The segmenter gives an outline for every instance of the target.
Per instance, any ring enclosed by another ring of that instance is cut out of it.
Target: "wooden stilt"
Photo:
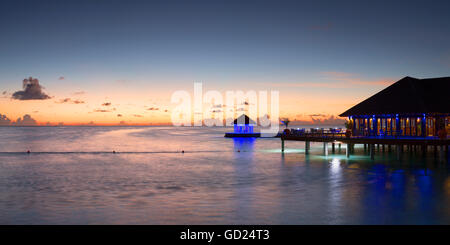
[[[425,158],[427,151],[427,146],[426,145],[422,145],[422,154]]]
[[[447,163],[449,163],[450,162],[449,149],[449,145],[446,145],[445,148],[445,158],[447,159]]]
[[[374,144],[370,144],[370,148],[369,146],[370,150],[370,156],[371,160],[374,160],[375,149]]]
[[[341,144],[345,144],[344,148],[346,149],[346,156],[349,158],[351,154],[355,152],[355,144],[362,144],[366,151],[363,153],[370,155],[371,159],[374,159],[375,152],[380,151],[385,152],[387,146],[389,153],[392,150],[396,150],[399,161],[405,154],[405,150],[409,151],[410,154],[419,154],[427,155],[428,147],[431,147],[430,150],[434,150],[435,155],[439,154],[439,158],[448,158],[449,151],[448,140],[444,139],[445,140],[437,139],[436,137],[418,138],[413,139],[408,137],[401,138],[377,137],[376,138],[370,137],[365,138],[363,137],[345,137],[340,135],[336,136],[322,135],[313,134],[312,136],[294,135],[283,135],[281,138],[281,151],[285,153],[285,141],[288,140],[305,141],[305,154],[308,154],[310,150],[310,142],[322,142],[324,145],[324,155],[328,157],[328,143],[331,143],[332,152],[335,153],[336,149],[336,145],[337,143],[340,150]],[[394,147],[397,149],[392,149]]]

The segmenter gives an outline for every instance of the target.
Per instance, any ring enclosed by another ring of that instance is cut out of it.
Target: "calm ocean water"
[[[396,160],[396,154],[378,153],[372,162],[361,146],[356,148],[356,154],[349,159],[345,158],[345,149],[323,157],[321,144],[311,144],[312,152],[306,157],[303,152],[304,144],[300,142],[286,142],[286,154],[280,154],[280,139],[229,139],[222,136],[229,128],[119,127],[0,127],[0,224],[450,224],[450,174],[447,162],[439,162],[431,153],[425,157],[412,153],[405,152],[401,161]],[[26,150],[31,150],[32,154],[25,154]]]

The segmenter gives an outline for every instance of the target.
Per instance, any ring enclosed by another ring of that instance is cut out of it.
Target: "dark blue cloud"
[[[24,79],[23,82],[23,90],[13,93],[12,96],[13,99],[22,100],[41,100],[50,99],[51,97],[44,93],[40,84],[38,79],[34,79],[31,77],[27,78],[29,79]]]

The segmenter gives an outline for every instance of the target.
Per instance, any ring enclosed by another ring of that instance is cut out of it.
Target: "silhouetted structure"
[[[246,115],[244,114],[243,114],[233,121],[234,127],[234,133],[253,133],[253,128],[256,123]]]
[[[234,132],[232,133],[227,133],[226,132],[225,137],[260,137],[260,133],[255,133],[254,131],[254,127],[257,123],[251,119],[247,116],[248,115],[243,114],[237,118],[233,121],[234,128]]]
[[[352,124],[353,136],[413,136],[418,137],[437,136],[438,130],[446,127],[450,122],[450,77],[420,79],[409,77],[405,77],[381,91],[351,108],[340,115],[347,117]]]
[[[328,156],[328,143],[331,143],[332,152],[335,153],[335,144],[347,143],[346,154],[348,158],[354,151],[354,144],[364,144],[364,149],[368,148],[371,159],[375,157],[375,145],[382,147],[382,152],[387,145],[387,151],[391,152],[391,147],[395,146],[398,159],[400,159],[405,145],[409,151],[415,151],[420,147],[423,154],[427,152],[428,147],[432,146],[436,153],[439,146],[439,158],[443,158],[444,152],[448,153],[448,148],[450,141],[445,131],[450,121],[450,102],[449,98],[450,84],[450,77],[423,79],[418,79],[410,77],[405,77],[388,87],[351,108],[339,116],[348,116],[353,134],[329,132],[313,132],[296,134],[286,130],[281,136],[281,152],[285,151],[285,141],[305,141],[305,154],[309,154],[310,142],[323,142],[324,148],[324,155]]]

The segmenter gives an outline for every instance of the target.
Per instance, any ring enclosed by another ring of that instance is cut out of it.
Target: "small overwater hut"
[[[237,118],[233,121],[233,125],[234,131],[229,133],[225,133],[225,137],[260,137],[260,133],[256,133],[254,132],[254,128],[256,124],[256,122],[251,119],[247,116],[247,115],[243,114]]]

